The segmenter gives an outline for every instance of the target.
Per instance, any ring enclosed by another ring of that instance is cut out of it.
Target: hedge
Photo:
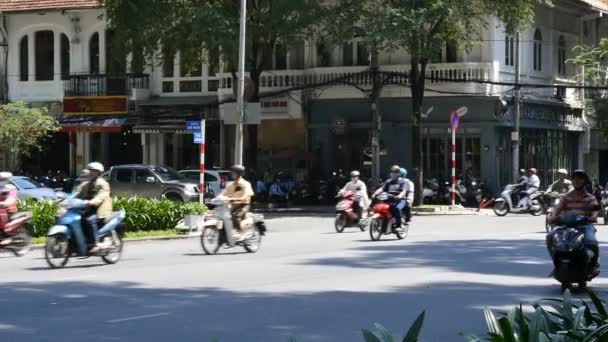
[[[162,200],[139,197],[114,197],[113,202],[114,210],[125,210],[126,214],[125,224],[127,231],[144,231],[165,230],[174,229],[180,221],[185,215],[194,214],[205,214],[206,207],[197,203],[183,203],[166,200]],[[19,203],[19,210],[32,212],[32,222],[35,232],[35,236],[45,236],[49,229],[55,222],[55,215],[59,207],[58,203],[49,201],[41,202],[30,201]]]

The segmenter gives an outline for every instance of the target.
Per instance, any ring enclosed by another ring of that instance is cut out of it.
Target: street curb
[[[199,238],[201,235],[179,235],[175,236],[159,236],[143,238],[134,238],[124,239],[123,242],[131,244],[134,243],[139,243],[153,241],[161,241],[180,240],[184,240],[192,238]],[[30,246],[32,250],[43,249],[45,245],[43,244],[35,244]]]

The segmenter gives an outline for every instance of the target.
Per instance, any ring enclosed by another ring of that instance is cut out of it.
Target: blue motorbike
[[[100,248],[92,253],[84,229],[88,229],[83,226],[83,218],[84,212],[88,209],[85,202],[74,197],[70,197],[61,202],[56,217],[56,224],[51,228],[47,234],[47,241],[45,249],[45,257],[47,262],[50,267],[55,269],[64,267],[71,256],[78,256],[82,258],[87,258],[93,256],[99,256],[106,264],[113,264],[119,261],[121,257],[123,247],[123,243],[122,239],[123,235],[122,223],[126,214],[124,210],[114,212],[105,225],[98,230],[99,244]]]

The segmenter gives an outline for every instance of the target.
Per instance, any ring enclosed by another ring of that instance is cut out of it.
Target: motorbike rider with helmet
[[[17,194],[17,190],[9,181],[13,174],[9,172],[0,172],[0,207],[4,209],[1,213],[0,218],[0,227],[4,227],[10,220],[12,215],[18,212],[17,205],[18,199]],[[13,239],[9,238],[3,240],[2,244],[6,245],[11,243]]]
[[[401,177],[401,168],[397,165],[391,166],[390,178],[379,188],[374,192],[373,197],[375,197],[383,191],[395,196],[393,201],[390,206],[391,212],[396,222],[395,228],[400,228],[402,223],[402,217],[401,213],[406,204],[405,197],[409,190],[409,184],[407,180]]]
[[[357,215],[357,220],[363,219],[363,214],[369,205],[369,199],[367,191],[367,187],[365,183],[360,180],[360,171],[353,170],[350,174],[350,181],[344,185],[344,187],[338,192],[338,196],[343,196],[346,192],[351,192],[355,193],[355,200],[353,203],[353,209]]]
[[[518,207],[527,207],[528,205],[530,196],[538,191],[540,187],[540,179],[537,174],[537,169],[533,168],[528,169],[528,174],[526,186],[526,191],[521,194],[522,196],[519,202]]]
[[[568,171],[562,168],[557,171],[558,175],[558,180],[551,184],[547,190],[547,192],[552,193],[565,194],[574,189],[572,182],[568,177]]]
[[[94,245],[90,252],[95,252],[102,248],[98,240],[98,229],[106,224],[108,219],[112,216],[113,211],[112,204],[111,191],[109,183],[104,179],[101,176],[105,170],[103,164],[96,162],[92,162],[87,165],[88,175],[86,181],[78,187],[76,197],[84,201],[89,210],[83,215],[90,228],[92,240]]]
[[[227,185],[222,195],[229,198],[232,203],[231,207],[231,211],[233,226],[235,230],[235,239],[238,241],[242,241],[247,238],[245,229],[247,227],[242,227],[241,223],[245,218],[247,213],[249,212],[251,199],[254,195],[253,189],[250,183],[243,178],[245,171],[245,167],[241,165],[233,165],[230,169],[233,181]]]
[[[595,253],[591,262],[593,269],[592,273],[596,275],[599,273],[599,253],[598,242],[595,235],[595,229],[592,223],[596,222],[599,214],[597,198],[587,190],[587,186],[590,182],[589,178],[584,170],[575,170],[571,177],[573,183],[574,189],[562,196],[560,201],[550,218],[550,222],[555,222],[562,214],[571,215],[581,215],[585,217],[587,222],[584,226],[576,228],[584,234],[583,241],[586,247]],[[557,232],[554,230],[547,235],[546,240],[546,245],[551,256],[553,256],[553,235]]]
[[[406,169],[404,168],[400,168],[401,177],[405,179],[408,183],[409,187],[409,190],[406,195],[406,205],[404,208],[406,223],[410,223],[411,221],[411,209],[414,199],[414,188],[415,190],[414,183],[408,178],[407,177],[408,173]]]

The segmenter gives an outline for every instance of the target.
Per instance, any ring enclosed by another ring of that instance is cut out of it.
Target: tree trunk
[[[425,82],[426,60],[421,60],[417,57],[412,57],[411,66],[411,79],[412,107],[412,151],[414,170],[416,176],[415,183],[415,194],[414,205],[419,205],[423,203],[424,171],[424,164],[422,132],[421,113],[424,98]]]
[[[372,161],[372,168],[371,173],[373,186],[376,186],[380,181],[380,146],[381,124],[382,120],[380,112],[379,113],[377,103],[381,90],[382,86],[380,81],[379,72],[378,50],[376,45],[371,47],[370,56],[370,68],[372,83],[372,90],[369,99],[370,103],[371,125],[371,139]]]

